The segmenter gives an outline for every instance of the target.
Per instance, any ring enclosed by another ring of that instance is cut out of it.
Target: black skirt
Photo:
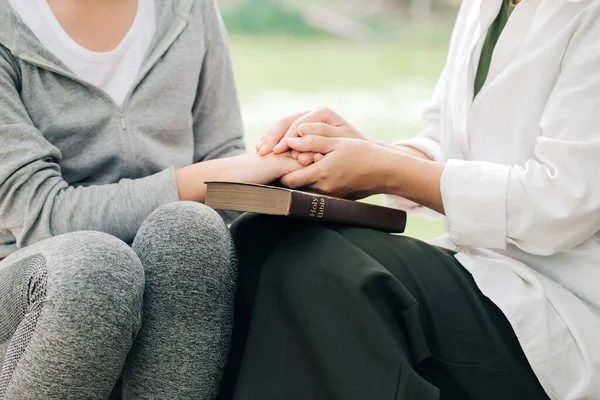
[[[548,398],[532,370],[507,319],[497,307],[481,293],[470,275],[456,260],[453,253],[413,239],[357,228],[323,225],[274,217],[245,215],[231,227],[240,258],[232,350],[219,399],[319,400],[324,399],[346,400],[511,399],[535,400]]]

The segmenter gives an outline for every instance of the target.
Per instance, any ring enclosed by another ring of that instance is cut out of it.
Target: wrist
[[[196,165],[194,164],[177,170],[176,171],[176,182],[178,187],[179,199],[182,201],[190,201],[199,202],[203,201],[205,190],[203,182],[197,182],[197,178]]]
[[[441,178],[445,168],[445,164],[433,161],[401,151],[393,150],[385,156],[381,157],[381,166],[382,170],[381,174],[385,177],[382,181],[382,193],[397,195],[434,210],[444,215],[443,204],[441,194]]]
[[[257,153],[247,153],[236,158],[236,162],[232,163],[227,166],[228,178],[235,180],[249,183],[264,184],[268,184],[290,172],[290,165],[289,160],[296,164],[296,161],[283,155],[276,155],[272,153],[263,157]]]
[[[206,181],[235,180],[235,171],[239,170],[244,171],[251,170],[245,166],[249,163],[245,162],[246,154],[222,159],[211,160],[197,163],[181,168],[176,171],[176,180],[179,191],[179,196],[180,200],[185,201],[204,202],[206,193]]]
[[[378,181],[379,186],[382,193],[398,195],[404,197],[411,197],[413,193],[418,191],[423,178],[427,175],[427,170],[431,168],[434,163],[428,160],[401,149],[388,148],[384,148],[377,158],[381,162],[378,162],[380,179]]]
[[[381,147],[376,158],[380,162],[373,163],[377,166],[376,177],[375,181],[377,186],[377,193],[394,194],[401,195],[406,192],[406,180],[404,176],[407,166],[410,162],[407,158],[411,156],[387,147]]]

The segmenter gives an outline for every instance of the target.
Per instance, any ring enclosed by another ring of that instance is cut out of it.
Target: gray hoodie
[[[236,155],[244,152],[243,130],[230,60],[228,40],[215,0],[156,0],[157,32],[134,86],[121,108],[103,91],[80,80],[44,47],[5,0],[0,0],[0,260],[17,249],[56,235],[83,230],[93,230],[109,233],[127,242],[132,240],[144,219],[160,205],[179,200],[174,169],[197,162]]]

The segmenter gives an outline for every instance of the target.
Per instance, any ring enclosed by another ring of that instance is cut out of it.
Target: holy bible
[[[313,193],[272,186],[232,182],[206,182],[207,190],[205,204],[214,209],[283,216],[332,223],[336,223],[368,228],[394,233],[404,233],[407,215],[404,211]]]

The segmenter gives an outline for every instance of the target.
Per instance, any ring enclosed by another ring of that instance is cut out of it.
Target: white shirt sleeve
[[[493,248],[505,248],[508,242],[532,254],[549,255],[575,247],[587,240],[600,230],[600,47],[597,42],[600,35],[600,21],[589,18],[574,35],[564,57],[562,70],[544,111],[540,126],[542,134],[537,140],[534,157],[524,165],[507,166],[484,162],[448,160],[441,182],[441,190],[450,234],[456,245]]]
[[[446,83],[446,69],[444,69],[441,74],[434,91],[432,97],[423,112],[423,129],[418,135],[410,139],[394,143],[397,145],[403,145],[412,147],[424,153],[431,159],[435,161],[444,161],[440,139],[441,135],[441,120],[440,122],[442,96]]]

